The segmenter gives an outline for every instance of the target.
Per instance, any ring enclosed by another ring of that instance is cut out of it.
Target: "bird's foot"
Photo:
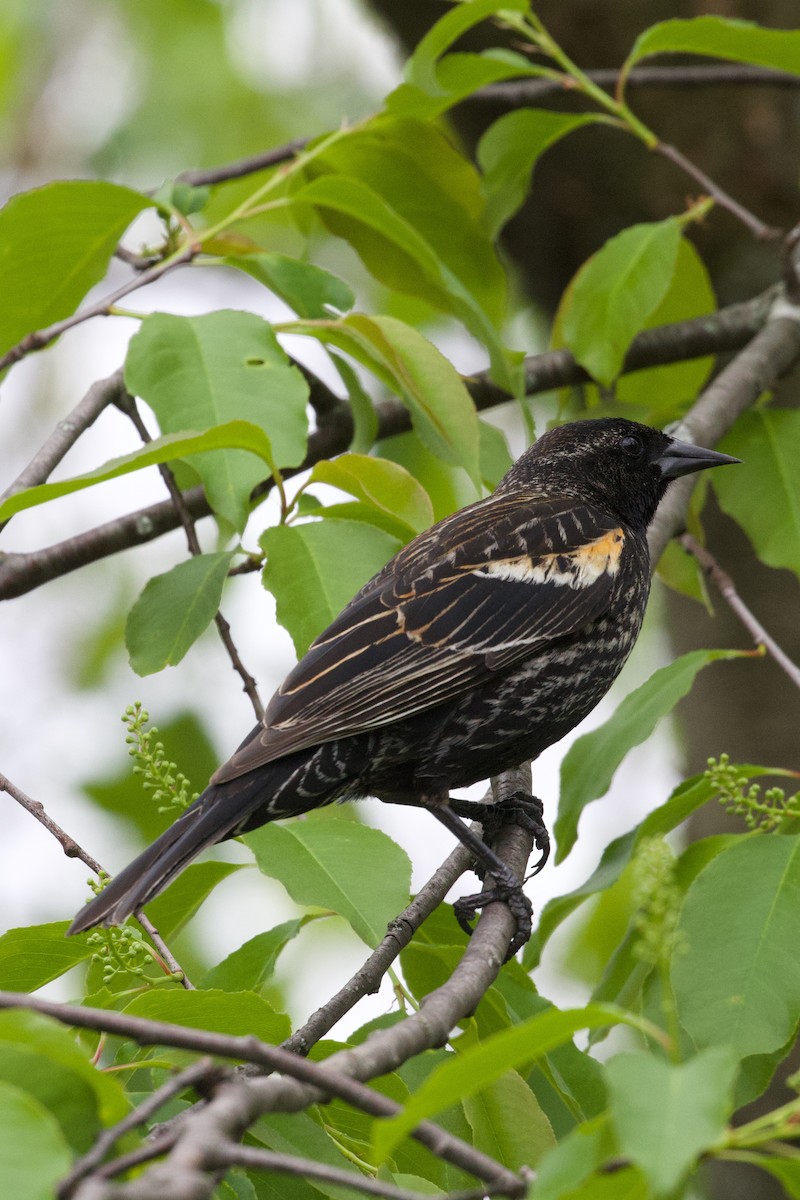
[[[516,923],[516,930],[509,944],[505,961],[510,960],[529,939],[532,932],[532,903],[522,890],[522,886],[509,869],[507,877],[499,880],[495,873],[495,886],[483,892],[463,897],[456,901],[453,907],[454,913],[459,924],[466,933],[472,934],[472,924],[479,910],[489,904],[498,901],[506,903]]]
[[[485,842],[492,846],[503,826],[510,824],[523,828],[533,835],[534,844],[541,853],[540,858],[531,870],[529,878],[539,873],[547,863],[551,849],[550,837],[543,819],[543,802],[537,797],[523,791],[516,791],[494,804],[450,799],[450,806],[460,816],[480,821]]]

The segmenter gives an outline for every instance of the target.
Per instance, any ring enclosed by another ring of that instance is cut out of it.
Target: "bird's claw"
[[[532,903],[522,890],[522,886],[516,881],[499,883],[490,890],[460,898],[453,906],[454,914],[461,928],[468,934],[472,934],[472,924],[479,910],[489,904],[498,901],[506,903],[516,922],[516,930],[509,944],[506,961],[512,958],[529,939],[532,932]]]
[[[540,858],[531,870],[529,878],[539,873],[547,863],[551,850],[550,836],[543,820],[543,802],[537,797],[523,791],[516,791],[495,804],[487,805],[485,815],[480,816],[486,843],[492,845],[501,829],[505,825],[510,824],[523,828],[532,834],[535,847],[541,852]]]

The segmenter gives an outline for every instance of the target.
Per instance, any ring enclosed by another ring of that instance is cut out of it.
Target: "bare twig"
[[[15,785],[4,775],[0,774],[0,791],[4,791],[9,795],[46,828],[59,843],[67,857],[80,859],[93,872],[98,875],[103,871],[102,866],[53,820],[47,814],[41,802],[34,800]],[[193,985],[152,922],[141,909],[133,914],[144,931],[148,934],[170,972],[176,976],[187,990],[193,990]]]
[[[257,721],[261,721],[264,711],[255,680],[243,664],[233,639],[229,623],[218,609],[214,618],[220,637],[234,669],[241,679],[244,691],[250,700]],[[170,495],[174,507],[185,534],[189,551],[192,556],[200,556],[202,551],[196,532],[193,519],[184,501],[183,495],[168,464],[162,463],[157,466]],[[144,444],[148,444],[152,439],[139,411],[134,398],[126,392],[118,401],[118,405],[132,421]]]
[[[171,502],[165,501],[136,511],[39,551],[0,555],[0,600],[13,598],[111,554],[154,540],[181,524]],[[763,327],[777,290],[772,288],[749,302],[734,305],[710,315],[645,331],[635,338],[624,361],[623,373],[684,360],[740,349]],[[557,350],[530,357],[525,364],[527,395],[532,395],[559,387],[577,385],[589,381],[589,376],[568,350]],[[346,450],[352,436],[352,425],[344,402],[331,414],[326,414],[309,438],[307,458],[297,470],[284,472],[285,479],[312,466],[315,462]],[[410,429],[409,411],[400,403],[388,401],[377,406],[379,438],[384,438]],[[482,372],[466,381],[478,409],[485,410],[509,401],[509,397]],[[183,493],[183,501],[192,519],[211,514],[211,510],[201,487]],[[255,492],[269,490],[269,480]]]
[[[335,1055],[321,1063],[314,1063],[252,1037],[237,1037],[179,1026],[111,1011],[56,1003],[22,993],[0,992],[0,1009],[22,1008],[42,1013],[68,1025],[105,1031],[144,1045],[165,1045],[252,1063],[283,1074],[264,1079],[232,1080],[220,1085],[214,1098],[195,1115],[191,1125],[199,1131],[199,1148],[187,1121],[181,1129],[169,1131],[176,1148],[190,1137],[196,1161],[205,1164],[205,1148],[216,1140],[221,1132],[232,1133],[247,1112],[239,1133],[261,1112],[271,1111],[271,1103],[264,1104],[262,1091],[289,1088],[303,1097],[295,1110],[334,1095],[375,1116],[394,1116],[402,1107],[356,1080],[356,1066],[370,1072],[374,1062],[368,1051],[369,1043]],[[412,1131],[415,1138],[441,1156],[468,1171],[499,1186],[506,1185],[508,1195],[524,1195],[524,1182],[497,1162],[425,1120]],[[173,1185],[178,1184],[173,1166],[165,1164],[165,1174],[170,1183],[163,1191],[164,1200],[173,1194]],[[135,1180],[114,1194],[142,1195]],[[149,1196],[162,1195],[152,1177],[146,1184]],[[217,1103],[225,1113],[225,1120],[215,1125]],[[503,909],[508,922],[512,922],[505,906],[493,905],[493,910]]]
[[[759,218],[733,197],[675,147],[667,143],[659,142],[653,147],[654,152],[671,162],[701,186],[705,193],[712,197],[717,204],[731,213],[758,239],[764,241],[775,240],[782,235],[782,231],[763,222]]]
[[[182,1092],[203,1083],[205,1089],[220,1081],[224,1077],[219,1067],[208,1057],[195,1062],[185,1069],[176,1073],[121,1120],[98,1135],[91,1149],[77,1160],[69,1174],[62,1181],[58,1190],[58,1200],[67,1200],[72,1195],[75,1185],[94,1171],[102,1162],[105,1156],[123,1135],[143,1125],[167,1103]]]
[[[0,496],[0,501],[18,492],[37,485],[47,480],[53,470],[57,466],[83,433],[90,427],[105,408],[114,403],[125,393],[123,374],[121,367],[107,378],[96,381],[69,415],[58,422],[53,432],[27,466]]]
[[[44,348],[66,331],[96,316],[107,316],[111,308],[121,299],[135,290],[156,281],[174,269],[189,262],[195,257],[197,250],[194,246],[187,246],[179,253],[158,263],[130,280],[108,296],[60,321],[28,334],[0,358],[0,372],[32,352]]]
[[[800,85],[800,76],[793,74],[740,64],[698,65],[636,67],[629,75],[626,84],[627,88],[678,88],[682,89],[715,86],[743,85],[798,89]],[[563,95],[569,90],[560,79],[538,78],[517,80],[492,84],[474,93],[467,101],[506,107],[526,106],[550,97]],[[619,69],[611,68],[591,70],[584,72],[592,82],[611,92],[615,91],[619,77]]]
[[[0,774],[0,789],[9,795],[47,829],[50,834],[58,841],[67,857],[79,859],[95,873],[99,875],[103,869],[100,864],[54,821],[47,814],[41,802],[34,800],[10,781],[6,776]]]
[[[309,144],[310,138],[297,138],[281,146],[214,168],[185,170],[176,176],[176,180],[197,187],[211,185],[243,177],[291,160]]]
[[[800,669],[788,656],[766,630],[739,596],[734,581],[723,569],[713,555],[689,533],[684,533],[679,540],[688,553],[695,557],[706,575],[712,580],[727,603],[748,631],[757,646],[762,645],[792,681],[796,687],[800,687]]]
[[[336,994],[312,1014],[302,1027],[296,1030],[283,1045],[285,1049],[304,1054],[340,1020],[362,997],[376,992],[388,967],[411,940],[413,934],[442,901],[452,885],[471,865],[471,856],[463,846],[459,844],[420,890],[410,905],[390,923],[386,936],[362,966]]]
[[[388,1200],[428,1200],[425,1195],[386,1183],[381,1180],[299,1157],[275,1152],[226,1140],[221,1142],[212,1151],[218,1166],[237,1166],[271,1171],[278,1174],[285,1174],[306,1179],[315,1179],[334,1184],[370,1196],[384,1197]],[[481,1187],[454,1192],[442,1193],[442,1200],[482,1200],[492,1194],[492,1189]]]
[[[675,431],[678,437],[706,446],[714,446],[735,423],[738,417],[800,360],[800,309],[779,298],[772,306],[770,319],[741,352],[710,384],[683,419]],[[689,502],[696,480],[690,475],[673,482],[650,527],[648,537],[651,561],[655,565],[671,539],[684,531]]]

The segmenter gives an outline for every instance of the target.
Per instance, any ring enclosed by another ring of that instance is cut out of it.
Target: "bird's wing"
[[[536,646],[565,636],[597,619],[608,606],[626,538],[633,535],[595,507],[575,501],[495,495],[459,512],[412,541],[351,601],[291,672],[268,706],[262,730],[248,739],[214,777],[215,783],[232,779],[284,755],[318,743],[380,727],[445,702],[532,653]]]

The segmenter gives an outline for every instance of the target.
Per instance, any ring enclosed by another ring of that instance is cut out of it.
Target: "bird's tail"
[[[237,833],[257,809],[263,808],[263,815],[259,812],[259,825],[283,813],[269,813],[270,782],[261,770],[223,784],[211,784],[194,803],[152,844],[110,881],[100,894],[90,901],[76,917],[67,931],[68,935],[76,934],[99,924],[112,925],[120,923],[158,894],[204,849]]]

